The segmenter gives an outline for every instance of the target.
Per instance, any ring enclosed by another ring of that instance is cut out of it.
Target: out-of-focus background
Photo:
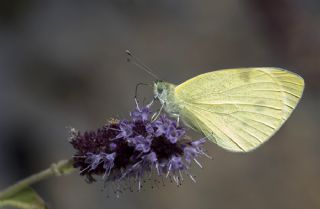
[[[108,198],[101,190],[102,184],[88,184],[77,174],[61,178],[52,178],[34,187],[44,196],[50,208],[61,208],[76,209],[80,208],[167,209],[172,208],[197,209],[249,209],[320,208],[320,141],[319,137],[320,107],[320,2],[316,0],[226,0],[222,1],[202,0],[195,1],[187,0],[107,0],[103,1],[21,0],[9,0],[0,2],[0,188],[4,188],[17,180],[46,167],[52,162],[72,156],[73,150],[68,141],[68,126],[81,130],[88,130],[100,127],[111,117],[126,117],[134,107],[133,97],[135,85],[139,82],[151,82],[153,78],[126,61],[125,49],[130,49],[160,77],[172,83],[180,83],[193,76],[216,69],[255,66],[273,66],[285,68],[304,76],[306,84],[304,96],[294,113],[281,130],[267,143],[255,151],[247,154],[236,154],[225,151],[211,143],[206,146],[209,153],[215,160],[203,160],[204,169],[193,169],[197,177],[197,184],[188,181],[180,188],[168,183],[162,188],[155,190],[148,189],[139,193],[124,194],[120,199]],[[151,89],[144,89],[139,95],[151,100]]]

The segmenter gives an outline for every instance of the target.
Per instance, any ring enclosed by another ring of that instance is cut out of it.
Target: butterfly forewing
[[[251,150],[257,147],[270,138],[281,126],[287,119],[299,101],[303,92],[304,82],[300,76],[285,70],[277,68],[243,68],[239,69],[220,70],[200,75],[187,81],[176,87],[175,91],[175,95],[183,104],[183,108],[180,115],[186,122],[199,131],[204,133],[208,138],[222,147],[231,151],[246,152]]]

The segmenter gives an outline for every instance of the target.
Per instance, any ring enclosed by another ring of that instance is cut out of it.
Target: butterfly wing
[[[288,118],[299,101],[302,95],[304,87],[304,80],[298,75],[282,69],[276,68],[241,68],[235,69],[221,70],[203,74],[193,78],[183,83],[175,88],[175,97],[183,103],[183,108],[180,113],[183,120],[192,127],[206,135],[206,137],[220,146],[228,150],[238,152],[247,152],[254,149],[269,139],[282,125]]]

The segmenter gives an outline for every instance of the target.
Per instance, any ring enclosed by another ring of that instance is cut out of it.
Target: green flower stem
[[[20,181],[0,192],[0,200],[3,199],[7,198],[28,187],[33,184],[52,176],[59,176],[66,175],[71,173],[76,169],[73,169],[73,165],[72,167],[73,161],[71,160],[61,160],[60,162],[54,163],[48,168],[44,170],[30,176]]]

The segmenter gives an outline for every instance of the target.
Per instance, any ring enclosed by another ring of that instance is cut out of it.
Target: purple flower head
[[[103,162],[103,167],[105,170],[105,175],[109,176],[112,168],[113,168],[114,164],[115,156],[116,158],[116,153],[114,152],[110,154],[103,153],[102,155],[103,159],[104,164]]]
[[[120,131],[118,135],[117,134],[116,139],[122,138],[126,138],[130,137],[133,133],[133,129],[132,131],[133,126],[129,121],[125,120],[121,121],[119,125]]]
[[[182,185],[182,174],[189,176],[194,182],[193,176],[189,172],[192,161],[201,166],[197,158],[203,156],[207,156],[203,150],[204,139],[192,141],[185,135],[185,130],[181,127],[177,127],[176,122],[163,115],[152,122],[150,118],[151,112],[148,106],[140,109],[138,108],[130,114],[132,119],[126,120],[113,120],[98,130],[82,133],[73,129],[71,133],[70,142],[76,150],[74,157],[74,167],[80,169],[80,174],[86,177],[89,182],[93,182],[95,176],[101,176],[106,183],[113,182],[117,188],[114,192],[118,195],[125,190],[140,190],[146,176],[151,176],[156,170],[157,176],[169,177],[178,185]],[[122,181],[129,182],[136,182],[136,188],[133,184],[121,183]],[[154,180],[152,184],[159,181]]]
[[[148,154],[143,156],[142,159],[142,160],[152,163],[156,163],[158,161],[157,156],[155,152],[151,152]]]
[[[180,170],[184,170],[185,164],[184,166],[184,162],[183,162],[181,157],[174,156],[169,160],[168,164],[169,166],[168,171],[174,170],[172,171]]]
[[[131,141],[134,145],[136,150],[139,151],[146,153],[150,151],[151,141],[152,139],[151,138],[147,138],[140,135],[137,136],[131,139]]]
[[[142,122],[148,121],[152,112],[151,112],[150,108],[146,107],[144,107],[140,109],[136,108],[133,112],[130,113],[130,117],[131,116],[133,121],[144,121]]]
[[[185,147],[184,149],[184,153],[186,162],[190,164],[192,159],[196,158],[197,157],[199,153],[196,149],[197,148],[191,147]]]
[[[153,123],[153,125],[156,129],[155,135],[158,137],[161,136],[165,136],[171,143],[175,143],[181,138],[185,135],[185,130],[181,129],[183,128],[177,127],[177,126],[176,122],[171,120],[164,116],[161,117],[161,118]]]
[[[153,123],[153,124],[156,129],[155,135],[158,137],[162,135],[166,135],[168,130],[171,125],[172,125],[173,121],[169,120],[166,116],[162,116],[157,120]]]
[[[92,170],[96,169],[101,162],[102,158],[103,157],[99,154],[94,154],[89,152],[89,154],[88,152],[85,160],[85,161],[89,166],[90,170]]]
[[[154,132],[154,127],[151,123],[147,123],[146,125],[145,123],[145,129],[148,134],[153,135],[154,135],[155,131]]]
[[[201,155],[203,155],[209,158],[212,158],[206,154],[203,149],[203,146],[205,142],[205,139],[203,138],[192,142],[191,141],[191,146],[188,146],[184,148],[184,153],[185,159],[188,164],[190,164],[192,160],[196,160],[195,161],[201,168],[202,166],[200,164],[196,159],[197,158]]]
[[[103,159],[104,164],[103,166],[104,168],[109,167],[110,167],[111,163],[112,165],[115,159],[116,155],[116,153],[114,152],[110,154],[103,153],[101,154]]]
[[[182,137],[185,133],[185,131],[181,129],[177,128],[173,125],[170,125],[168,129],[167,128],[166,136],[169,140],[172,143],[176,143],[178,139]]]

